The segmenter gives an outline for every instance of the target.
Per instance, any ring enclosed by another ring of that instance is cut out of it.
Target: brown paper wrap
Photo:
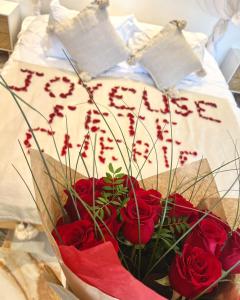
[[[208,161],[205,159],[200,161],[194,162],[171,172],[171,178],[174,178],[171,184],[171,193],[176,192],[180,193],[192,202],[195,206],[199,206],[203,209],[211,209],[219,202],[212,211],[223,220],[226,221],[226,216],[219,195]],[[34,184],[37,203],[43,226],[49,240],[61,264],[69,286],[78,298],[82,300],[95,299],[115,299],[86,284],[78,278],[63,263],[57,246],[51,233],[54,228],[49,218],[40,196],[37,186]],[[49,177],[46,172],[42,159],[38,151],[32,150],[30,154],[32,170],[45,202],[52,217],[55,225],[61,216],[61,210],[54,197],[54,192]],[[46,154],[44,154],[45,159],[51,174],[55,179],[55,185],[63,205],[66,203],[66,196],[64,193],[62,185],[65,185],[65,180],[62,175],[62,166],[68,181],[70,178],[70,172],[73,179],[75,172]],[[170,171],[158,175],[158,189],[164,197],[168,194],[168,191]],[[141,185],[148,189],[157,188],[157,175],[144,179],[144,183],[140,182]],[[235,285],[229,283],[225,288],[229,296]],[[222,289],[220,294],[211,299],[220,299],[225,293]],[[86,177],[77,172],[76,178],[79,179]],[[238,298],[228,298],[230,300],[238,300]]]

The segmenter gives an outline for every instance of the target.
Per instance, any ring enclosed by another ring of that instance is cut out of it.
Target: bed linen
[[[133,150],[133,159],[137,159],[137,163],[141,166],[150,152],[142,172],[143,179],[169,168],[171,157],[171,143],[173,140],[173,166],[176,166],[178,159],[180,165],[207,156],[212,169],[218,167],[223,163],[235,158],[236,149],[234,143],[240,138],[240,125],[228,100],[202,94],[198,94],[182,90],[176,99],[172,99],[169,108],[165,97],[155,87],[149,86],[144,83],[123,79],[106,79],[100,78],[90,82],[89,86],[94,93],[94,98],[107,119],[127,160],[127,154],[119,128],[112,114],[112,112],[120,124],[126,138],[128,146],[131,150],[135,132],[136,115],[141,104],[140,115]],[[15,92],[44,115],[48,122],[39,116],[40,115],[24,105],[24,109],[37,136],[43,151],[57,158],[52,138],[54,134],[62,161],[70,148],[72,166],[75,166],[76,159],[83,142],[83,156],[89,170],[93,170],[93,159],[92,148],[96,136],[96,152],[95,156],[97,164],[94,174],[100,176],[105,173],[108,163],[113,162],[116,166],[124,165],[115,143],[94,104],[89,101],[89,96],[79,83],[77,77],[72,72],[26,64],[22,62],[13,62],[4,77]],[[38,215],[32,199],[11,164],[15,166],[23,175],[28,184],[32,187],[32,180],[25,161],[18,144],[19,139],[27,154],[31,147],[35,148],[32,136],[10,95],[1,87],[0,92],[1,103],[3,108],[0,112],[1,155],[0,166],[1,177],[0,182],[0,202],[1,218],[23,219],[27,222],[40,223]],[[229,171],[217,174],[216,179],[219,190],[224,194],[225,190],[232,184],[237,174]],[[169,117],[169,110],[171,110],[173,125],[173,138],[170,134]],[[158,156],[158,165],[155,160],[155,154],[151,150],[153,143],[157,140],[156,149]],[[83,165],[80,163],[78,170],[86,175]],[[229,195],[233,197],[239,194],[236,186],[236,191]],[[66,127],[65,115],[68,120],[68,131]],[[147,134],[146,127],[152,137]],[[137,170],[132,170],[135,176]]]
[[[178,98],[184,97],[180,102],[173,103],[174,115],[178,128],[176,132],[177,141],[175,146],[177,153],[175,158],[179,156],[180,151],[186,151],[187,156],[185,163],[205,156],[210,160],[211,168],[215,167],[226,161],[235,157],[235,151],[233,143],[240,137],[239,124],[239,111],[223,77],[213,57],[205,49],[204,62],[204,67],[207,72],[207,76],[199,81],[187,80],[180,83],[177,88],[180,92]],[[89,99],[77,82],[72,69],[66,61],[58,59],[46,58],[42,44],[49,16],[45,16],[30,17],[25,20],[14,52],[3,70],[2,74],[7,80],[10,85],[23,87],[26,76],[31,75],[32,81],[28,91],[17,91],[25,100],[38,108],[48,118],[55,108],[55,114],[62,115],[61,107],[75,125],[69,130],[75,138],[74,145],[74,151],[79,150],[80,141],[76,141],[76,135],[83,137],[84,121],[88,110],[78,103]],[[27,171],[26,166],[17,142],[17,138],[24,144],[34,144],[28,138],[26,127],[20,115],[8,94],[1,88],[0,97],[2,104],[0,129],[1,139],[1,152],[0,173],[5,174],[0,181],[0,219],[26,220],[26,222],[39,223],[40,221],[34,205],[21,181],[12,168],[11,162],[26,176],[30,185],[32,180]],[[98,102],[108,107],[111,93],[119,102],[118,96],[128,101],[127,105],[137,108],[142,97],[146,98],[143,111],[143,120],[152,124],[147,124],[155,139],[158,126],[166,125],[169,116],[162,114],[157,121],[160,108],[164,112],[165,106],[162,96],[160,92],[153,87],[153,83],[149,75],[137,67],[134,68],[122,63],[101,76],[100,78],[89,83],[93,88]],[[46,124],[39,124],[39,116],[26,109],[27,114],[33,122],[33,127],[39,128],[36,132],[43,145],[48,145],[45,151],[51,154],[56,154],[51,143],[51,133],[45,131],[41,128],[46,128]],[[131,110],[125,109],[123,113],[113,106],[118,118],[125,118],[124,123],[125,132],[129,137],[128,141],[131,146],[132,140],[131,132],[133,129],[130,123],[134,124],[134,117]],[[47,83],[53,84],[53,94],[60,95],[62,83],[66,88],[71,84],[67,81],[74,82],[75,89],[73,98],[63,94],[67,99],[56,96],[56,98],[49,95]],[[54,118],[54,125],[61,134],[58,138],[58,149],[63,150],[64,141],[65,123],[62,118]],[[228,174],[218,174],[216,179],[222,194],[233,177]],[[166,167],[166,160],[170,158],[161,147],[161,162],[158,166],[162,172]],[[153,158],[151,163],[149,163],[144,172],[148,176],[156,173],[156,168],[152,168]],[[107,148],[105,162],[118,159],[115,163],[119,164],[119,159],[113,155],[109,154]],[[152,141],[147,141],[145,146],[139,142],[140,148],[148,147],[138,152],[148,151]],[[99,161],[100,167],[99,176],[105,171],[103,162]],[[201,113],[212,116],[213,120],[202,118]],[[150,95],[142,95],[145,88]],[[197,107],[196,101],[204,101]],[[94,130],[100,130],[93,127],[92,138],[94,138]],[[237,190],[230,196],[238,196]],[[91,170],[92,163],[91,159],[88,163]],[[185,100],[188,104],[184,111]],[[158,107],[152,111],[150,107]],[[158,133],[161,139],[161,129]],[[112,143],[109,136],[108,143]],[[41,77],[36,74],[45,74]],[[166,147],[170,145],[168,140]],[[72,153],[73,159],[76,154]],[[92,147],[88,146],[88,151]]]

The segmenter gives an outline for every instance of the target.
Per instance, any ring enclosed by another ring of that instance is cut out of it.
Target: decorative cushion
[[[157,87],[162,90],[174,87],[178,83],[185,77],[193,72],[197,72],[201,73],[203,69],[200,61],[191,48],[183,36],[182,29],[186,26],[186,22],[172,21],[161,30],[158,35],[154,36],[149,43],[145,45],[142,49],[136,51],[132,57],[130,62],[139,61],[151,75]]]
[[[91,76],[94,77],[114,66],[120,62],[126,60],[129,54],[128,50],[110,22],[106,8],[104,5],[92,4],[82,11],[78,13],[76,17],[65,20],[63,22],[55,18],[53,13],[51,16],[51,22],[49,26],[49,31],[53,32],[59,39],[67,50],[71,57],[76,62],[78,67],[81,72],[87,73]]]
[[[135,27],[135,31],[129,39],[127,44],[128,48],[132,51],[135,51],[142,48],[149,41],[163,29],[163,26],[151,24],[140,22],[135,18],[135,19],[131,21],[134,22]],[[205,34],[201,32],[194,32],[182,30],[183,34],[186,40],[190,45],[194,52],[198,57],[203,64],[205,52],[205,47],[208,40],[208,36]]]

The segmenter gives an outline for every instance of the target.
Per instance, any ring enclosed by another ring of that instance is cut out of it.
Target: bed
[[[72,165],[75,165],[76,158],[86,132],[92,132],[87,145],[86,163],[91,171],[93,159],[90,151],[95,138],[100,140],[97,144],[97,169],[93,172],[103,175],[110,161],[121,166],[121,159],[112,145],[113,137],[104,135],[105,127],[96,125],[100,123],[98,114],[89,101],[86,91],[77,85],[77,79],[68,61],[50,57],[46,57],[43,47],[49,15],[40,16],[28,17],[24,20],[17,44],[13,53],[2,71],[2,75],[18,95],[48,117],[52,113],[52,130],[46,129],[46,125],[39,115],[28,107],[24,106],[25,112],[28,116],[44,151],[57,159],[57,155],[51,140],[51,135],[58,131],[55,137],[63,158],[69,148],[71,148]],[[237,141],[240,136],[239,110],[224,78],[215,60],[208,51],[204,48],[203,65],[207,76],[198,80],[189,76],[177,86],[178,94],[172,102],[175,126],[173,136],[175,144],[173,166],[176,166],[178,161],[182,164],[207,157],[212,169],[235,158],[238,146]],[[129,148],[133,140],[136,114],[142,98],[144,103],[140,113],[141,123],[136,137],[135,150],[136,157],[139,156],[139,164],[143,163],[144,155],[149,159],[143,170],[143,178],[156,174],[156,170],[161,171],[168,169],[170,164],[169,127],[169,117],[166,111],[167,107],[161,92],[155,88],[152,79],[147,73],[123,63],[105,73],[88,83],[93,90],[97,101],[102,107],[107,117],[112,118],[108,108],[113,109],[123,129],[128,135]],[[2,107],[0,114],[1,123],[0,128],[1,135],[0,192],[0,220],[5,221],[12,220],[40,224],[38,213],[32,200],[18,175],[13,168],[12,164],[19,170],[32,188],[31,177],[18,143],[20,141],[27,155],[30,148],[34,147],[32,138],[22,117],[19,113],[8,92],[1,87],[1,95]],[[218,174],[215,178],[222,196],[234,180],[237,174],[235,170]],[[147,156],[156,137],[159,137],[159,144],[160,160],[157,170],[153,155]],[[69,86],[70,82],[74,84],[75,88],[73,97],[69,97],[61,90],[64,85]],[[118,28],[125,22],[134,19],[128,16],[127,18],[115,18],[113,21]],[[25,78],[30,78],[31,83],[27,93],[19,87],[24,87]],[[121,139],[118,125],[110,119],[117,136]],[[238,185],[232,188],[231,197],[238,197]],[[67,115],[68,129],[71,134],[71,141],[66,131],[66,124],[65,115]],[[86,175],[83,165],[79,165],[79,171]],[[154,135],[152,140],[148,134],[145,127]],[[226,169],[237,169],[234,163]],[[138,23],[143,28],[150,25]],[[120,98],[126,102],[119,105]],[[91,119],[87,124],[86,117]]]

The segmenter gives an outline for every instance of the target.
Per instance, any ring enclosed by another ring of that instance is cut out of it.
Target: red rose
[[[87,249],[94,246],[98,244],[98,241],[95,239],[94,232],[92,225],[89,221],[85,220],[81,220],[68,224],[66,224],[58,226],[57,229],[58,232],[61,237],[63,244],[69,246],[74,246],[78,249],[80,250]],[[56,234],[53,230],[53,235],[58,244],[62,244],[61,243]]]
[[[145,190],[140,188],[134,192],[138,201],[141,200],[152,207],[154,213],[155,213],[154,221],[155,225],[158,221],[160,215],[162,211],[161,201],[162,195],[157,191],[152,189],[150,190]],[[130,198],[134,200],[134,193],[132,192],[131,191]]]
[[[232,267],[238,262],[240,261],[240,229],[236,230],[238,231],[233,232],[231,236],[227,241],[223,250],[221,254],[220,259],[222,263],[223,269],[227,271],[228,270]],[[231,271],[231,274],[239,274],[240,272],[240,263],[238,266]]]
[[[225,229],[218,220],[211,217],[205,217],[193,230],[189,235],[184,243],[188,243],[192,245],[192,246],[196,246],[205,249],[206,251],[210,251],[215,256],[219,257],[221,251],[224,244],[227,239],[227,233]]]
[[[103,185],[102,185],[101,181],[97,179],[90,178],[88,179],[81,179],[77,181],[73,187],[73,188],[81,199],[83,201],[88,205],[92,206],[93,204],[93,198],[97,199],[101,194]],[[80,200],[76,197],[74,201],[70,193],[66,191],[68,198],[65,208],[68,214],[72,221],[74,220],[78,220],[77,212],[75,207],[76,206],[81,218],[85,218],[86,214],[88,214],[86,210]],[[93,194],[93,190],[94,192],[94,197]],[[75,205],[74,204],[75,201]]]
[[[104,237],[100,236],[96,237],[94,228],[92,225],[92,223],[87,220],[82,220],[71,223],[58,226],[57,229],[58,232],[61,237],[63,244],[69,246],[73,246],[80,250],[87,249],[98,245],[104,242],[108,241],[112,242],[112,243],[117,253],[119,249],[118,243],[114,238],[107,233],[103,232]],[[58,244],[62,244],[54,230],[52,233],[55,239]]]
[[[181,295],[189,299],[191,299],[195,297],[202,292],[214,282],[221,277],[222,268],[221,264],[215,256],[201,248],[193,246],[189,244],[185,244],[183,248],[182,256],[176,254],[175,258],[170,268],[169,274],[169,278],[171,287]]]
[[[125,175],[121,178],[124,179],[123,186],[128,188],[129,192],[130,191],[133,189],[132,186],[134,187],[134,190],[136,190],[140,188],[139,183],[134,177],[126,175]]]
[[[196,222],[199,218],[199,214],[198,212],[190,202],[191,201],[186,200],[183,196],[177,193],[169,196],[170,199],[173,199],[173,202],[168,204],[169,207],[172,207],[170,211],[169,212],[169,217],[174,217],[178,218],[183,216],[188,217],[187,223],[192,224]]]
[[[123,234],[125,238],[129,241],[134,244],[144,244],[148,243],[152,236],[154,231],[154,220],[155,214],[151,206],[147,205],[143,200],[138,200],[138,206],[140,222],[140,242],[139,239],[139,234],[138,217],[136,205],[134,200],[130,200],[125,208],[122,209],[121,213],[123,220]]]

